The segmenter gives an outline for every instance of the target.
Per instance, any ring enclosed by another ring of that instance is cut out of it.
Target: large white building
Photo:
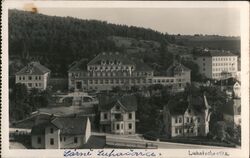
[[[137,86],[140,88],[149,86],[155,84],[161,84],[167,86],[171,89],[183,90],[186,84],[186,83],[190,83],[190,70],[181,64],[179,63],[175,63],[169,67],[166,74],[162,76],[154,76],[154,70],[152,69],[141,60],[131,59],[127,56],[119,53],[103,52],[97,56],[88,63],[85,63],[85,60],[81,60],[73,65],[68,72],[69,84],[69,89],[72,89],[80,91],[97,90],[97,91],[106,90],[111,90],[115,87],[119,87],[123,89],[129,89],[133,86]]]
[[[15,74],[16,79],[16,83],[21,83],[26,85],[28,89],[36,88],[41,90],[45,90],[47,88],[49,76],[51,71],[49,69],[42,65],[38,62],[30,62],[30,63]]]
[[[208,50],[206,49],[199,54],[200,55],[195,55],[193,61],[198,64],[200,73],[206,76],[207,78],[219,80],[221,79],[225,79],[231,77],[235,77],[237,76],[238,68],[238,56],[228,51],[218,50]]]

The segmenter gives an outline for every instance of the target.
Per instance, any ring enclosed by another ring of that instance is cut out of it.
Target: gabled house
[[[209,106],[205,95],[202,97],[194,97],[190,96],[185,100],[178,101],[174,100],[170,100],[166,106],[164,106],[163,114],[164,130],[168,136],[173,137],[182,136],[186,137],[193,136],[205,136],[208,134],[209,130],[209,124],[211,112],[210,109],[211,107]]]
[[[49,119],[51,120],[41,122],[33,126],[31,132],[31,142],[32,148],[41,149],[58,149],[73,148],[77,148],[81,146],[87,142],[91,134],[91,127],[89,119],[90,118],[77,116],[73,116],[71,117],[56,117]]]
[[[118,97],[112,97],[114,98],[106,97],[102,98],[99,102],[100,120],[100,131],[103,132],[118,134],[134,134],[136,131],[136,120],[137,102],[136,97],[131,95],[124,95],[126,96]]]
[[[30,63],[15,74],[16,81],[14,82],[19,83],[21,83],[26,85],[28,89],[36,88],[42,90],[48,89],[47,88],[49,76],[51,71],[49,69],[42,65],[38,62],[30,62]]]

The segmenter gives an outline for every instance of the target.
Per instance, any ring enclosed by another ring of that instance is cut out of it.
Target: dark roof
[[[131,95],[125,95],[123,96],[114,96],[110,97],[108,96],[104,96],[100,97],[99,102],[99,111],[108,111],[112,108],[118,103],[122,105],[125,109],[127,111],[136,111],[137,109],[137,101],[135,96]]]
[[[183,65],[184,64],[178,63],[174,63],[168,67],[167,71],[167,75],[172,76],[174,75],[174,71],[175,72],[190,71],[191,70]]]
[[[188,108],[193,110],[194,113],[197,114],[203,113],[203,111],[205,108],[205,103],[203,98],[199,96],[189,96],[187,99],[183,100],[178,100],[178,101],[175,99],[171,99],[166,106],[169,111],[171,115],[183,115]]]
[[[54,125],[50,123],[52,122],[46,121],[48,122],[43,122],[33,126],[31,131],[31,135],[41,135],[45,134],[45,128],[50,125]]]
[[[167,107],[171,115],[183,115],[186,110],[187,110],[188,106],[188,102],[186,101],[177,101],[173,99],[169,101],[167,105]]]
[[[70,67],[69,72],[74,71],[86,71],[87,69],[87,59],[84,58],[79,61],[73,63]]]
[[[58,117],[51,121],[52,125],[53,124],[61,130],[61,134],[67,134],[65,135],[76,134],[85,134],[85,131],[87,123],[87,118],[85,117],[76,117],[72,116],[74,117]]]
[[[134,64],[127,56],[120,54],[122,53],[115,52],[117,53],[109,52],[104,52],[97,55],[97,56],[88,63],[88,65],[98,65],[100,64],[102,60],[114,60],[121,61],[123,65],[124,64]]]
[[[16,73],[16,75],[42,75],[48,72],[50,72],[50,70],[44,66],[42,65],[38,62],[30,62],[29,64]]]
[[[53,119],[49,120],[45,122],[43,122],[33,126],[30,134],[37,135],[45,134],[45,128],[49,126],[50,125],[54,126],[62,131],[59,132],[62,134],[69,135],[85,134],[85,131],[87,123],[87,119],[86,117],[82,117],[78,116],[77,117],[74,116],[70,117],[57,117]]]
[[[219,50],[202,50],[204,51],[200,52],[201,53],[196,55],[199,56],[205,56],[209,57],[218,56],[237,56],[237,55],[230,52],[231,51]]]

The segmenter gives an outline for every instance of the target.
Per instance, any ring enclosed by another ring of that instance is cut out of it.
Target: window
[[[62,137],[60,137],[60,143],[62,141]]]
[[[175,133],[177,134],[178,133],[178,129],[176,127],[175,129]]]
[[[104,119],[107,119],[107,113],[104,113]]]
[[[32,80],[32,76],[29,76],[28,79],[31,80]]]
[[[23,80],[25,80],[25,76],[23,76]]]
[[[22,80],[21,76],[20,75],[19,80]]]
[[[203,61],[205,61],[205,58],[203,58]]]
[[[39,79],[37,78],[39,77],[35,76],[35,80]]]
[[[116,108],[116,110],[120,110],[120,106],[117,105]]]
[[[187,117],[186,121],[187,119],[187,122],[189,122],[189,118]]]
[[[132,129],[132,123],[127,124],[129,125],[129,129]]]
[[[54,139],[52,137],[50,140],[50,145],[54,145]]]
[[[182,118],[179,118],[179,123],[182,123]]]
[[[118,123],[116,126],[117,131],[118,130],[120,129],[120,125]]]
[[[197,130],[198,133],[200,133],[200,127],[198,127]]]
[[[64,137],[64,141],[66,141],[66,137]]]
[[[76,137],[74,137],[74,143],[78,143],[78,138]]]
[[[52,135],[54,131],[53,128],[50,128],[50,132]]]
[[[193,118],[192,119],[191,117],[190,122],[193,123]]]
[[[129,113],[129,119],[132,119],[132,113]]]
[[[178,123],[178,119],[176,117],[175,119],[175,123]]]
[[[200,117],[198,117],[197,120],[198,123],[200,123]]]
[[[41,137],[37,137],[37,143],[40,144],[41,144]]]

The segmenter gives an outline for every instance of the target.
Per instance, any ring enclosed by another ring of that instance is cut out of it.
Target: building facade
[[[207,102],[206,97],[205,95],[203,98],[199,97],[190,97],[185,101],[178,101],[170,100],[166,106],[164,106],[163,115],[164,126],[164,130],[169,137],[175,137],[179,136],[183,137],[198,136],[205,136],[208,134],[209,130],[209,126],[210,116],[211,114],[210,107]]]
[[[87,142],[91,134],[91,127],[89,119],[85,117],[58,117],[49,121],[43,122],[36,125],[32,127],[31,134],[31,140],[32,148],[39,149],[58,149],[73,148],[77,148],[81,146]]]
[[[15,82],[17,83],[21,83],[26,85],[28,89],[36,88],[40,90],[44,90],[47,89],[48,82],[50,74],[51,71],[49,69],[42,65],[38,62],[30,62],[29,64],[15,74]]]
[[[127,95],[129,96],[125,96],[112,98],[101,99],[99,107],[100,115],[100,131],[103,132],[111,133],[116,134],[135,134],[136,130],[136,118],[137,102],[135,96],[133,96]]]
[[[194,62],[198,64],[200,73],[206,76],[207,78],[219,80],[221,79],[225,79],[231,77],[236,77],[238,72],[238,56],[228,51],[210,50],[204,49],[206,50],[202,51],[199,55],[195,55],[193,59]]]
[[[170,75],[162,76],[154,76],[154,71],[146,64],[139,60],[131,59],[127,56],[119,53],[107,53],[105,52],[98,55],[85,66],[84,60],[79,61],[72,66],[68,72],[69,85],[69,89],[72,89],[80,91],[97,90],[99,91],[104,90],[111,90],[115,87],[119,87],[123,89],[129,89],[133,86],[137,86],[140,88],[146,87],[153,84],[160,84],[172,86],[178,85],[181,89],[186,83],[190,83],[190,70],[180,64],[178,65],[171,66],[170,70],[174,69]]]

